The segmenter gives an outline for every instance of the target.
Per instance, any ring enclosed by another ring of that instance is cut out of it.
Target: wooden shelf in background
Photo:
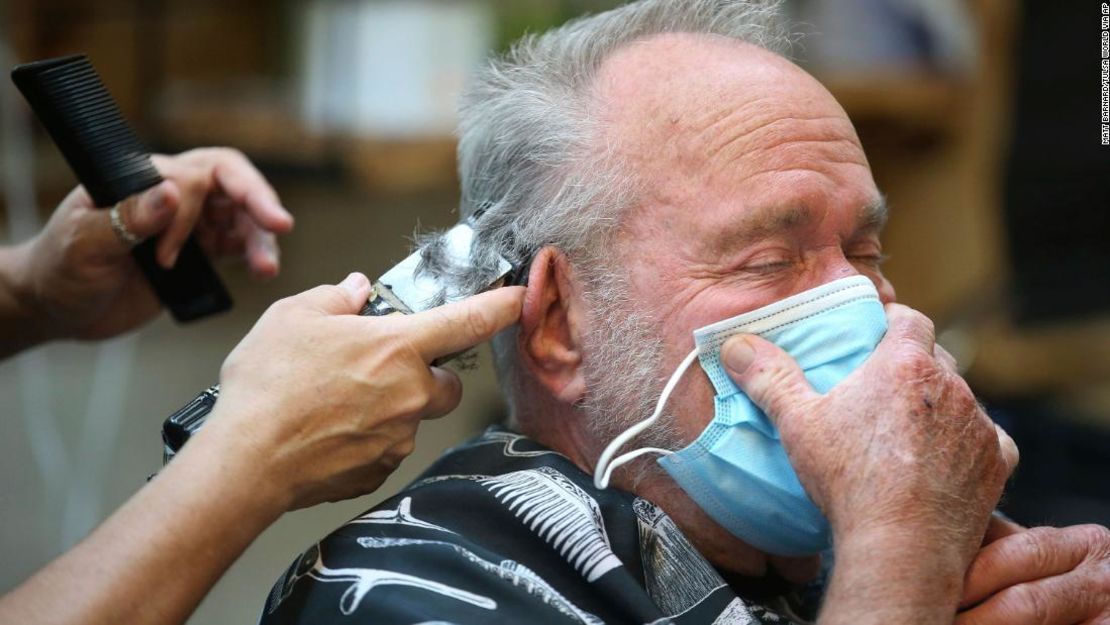
[[[918,133],[947,135],[956,130],[960,111],[967,103],[969,87],[950,78],[930,73],[921,72],[902,74],[827,74],[817,76],[845,109],[848,115],[857,126],[879,125],[899,127]]]
[[[326,138],[312,132],[301,123],[279,87],[252,86],[246,87],[239,83],[222,88],[189,89],[180,87],[171,89],[161,96],[153,114],[157,135],[161,142],[177,147],[190,147],[216,145],[234,146],[255,158],[292,165],[312,165],[325,161],[329,152]]]
[[[159,141],[176,148],[216,145],[234,146],[254,159],[284,165],[312,167],[339,163],[359,185],[372,192],[405,192],[431,188],[455,188],[455,139],[449,136],[406,139],[379,138],[368,136],[317,133],[305,126],[288,98],[277,85],[245,87],[240,83],[225,88],[200,90],[177,87],[164,94],[154,116]]]

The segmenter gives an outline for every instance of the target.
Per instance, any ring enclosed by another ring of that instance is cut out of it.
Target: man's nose
[[[815,269],[821,284],[845,278],[864,274],[847,258],[842,249],[829,247],[819,259]]]
[[[839,249],[830,249],[828,254],[823,257],[818,264],[814,286],[853,276],[862,275],[869,278],[873,282],[883,304],[896,303],[896,293],[893,286],[881,273],[877,268],[873,271],[862,271]]]

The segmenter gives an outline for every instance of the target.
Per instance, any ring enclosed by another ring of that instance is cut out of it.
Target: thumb
[[[140,241],[156,236],[169,226],[177,209],[179,193],[175,184],[169,181],[164,181],[140,194],[132,196],[120,202],[118,206],[118,213],[122,227]],[[94,220],[94,229],[99,249],[113,251],[125,256],[133,246],[123,239],[113,228],[110,210],[96,210],[89,213],[88,219]]]
[[[133,196],[120,205],[120,216],[126,228],[138,238],[145,239],[158,235],[167,228],[172,221],[180,200],[180,194],[177,187],[173,182],[167,180],[137,196]]]
[[[166,229],[171,222],[176,211],[180,194],[175,184],[169,181],[164,181],[140,194],[132,196],[120,202],[118,208],[119,219],[123,228],[139,240],[144,240],[156,235]],[[80,189],[80,195],[74,194],[77,203],[87,203],[88,208],[83,211],[81,228],[92,234],[87,240],[95,250],[116,253],[122,256],[130,252],[132,245],[125,241],[113,228],[110,210],[92,210],[92,200]],[[66,203],[71,201],[67,198]]]
[[[725,342],[721,349],[721,358],[727,372],[746,395],[765,412],[776,426],[799,404],[816,398],[817,394],[806,379],[797,363],[785,352],[773,343],[754,335],[737,335]]]
[[[329,315],[356,315],[366,303],[372,287],[369,280],[363,273],[355,272],[350,274],[341,282],[337,285],[322,285],[295,296],[290,299]]]

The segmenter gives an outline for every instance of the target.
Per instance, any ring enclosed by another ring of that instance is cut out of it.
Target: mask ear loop
[[[654,410],[650,417],[632,426],[613,439],[606,447],[601,455],[595,468],[594,481],[595,488],[604,489],[608,487],[613,470],[642,455],[651,453],[667,455],[674,453],[670,450],[650,447],[637,449],[626,453],[614,459],[613,455],[633,438],[651,426],[660,416],[674,388],[687,370],[698,356],[698,348],[694,348],[682,361],[665,385]]]

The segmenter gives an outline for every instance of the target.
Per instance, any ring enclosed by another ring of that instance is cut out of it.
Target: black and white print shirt
[[[593,625],[602,623],[758,625],[803,624],[814,618],[817,589],[749,593],[725,582],[664,513],[649,501],[619,489],[595,490],[590,477],[562,455],[514,432],[494,426],[477,438],[451,450],[405,490],[343,526],[301,555],[274,585],[264,609],[260,625],[396,624],[401,625],[520,623]]]

